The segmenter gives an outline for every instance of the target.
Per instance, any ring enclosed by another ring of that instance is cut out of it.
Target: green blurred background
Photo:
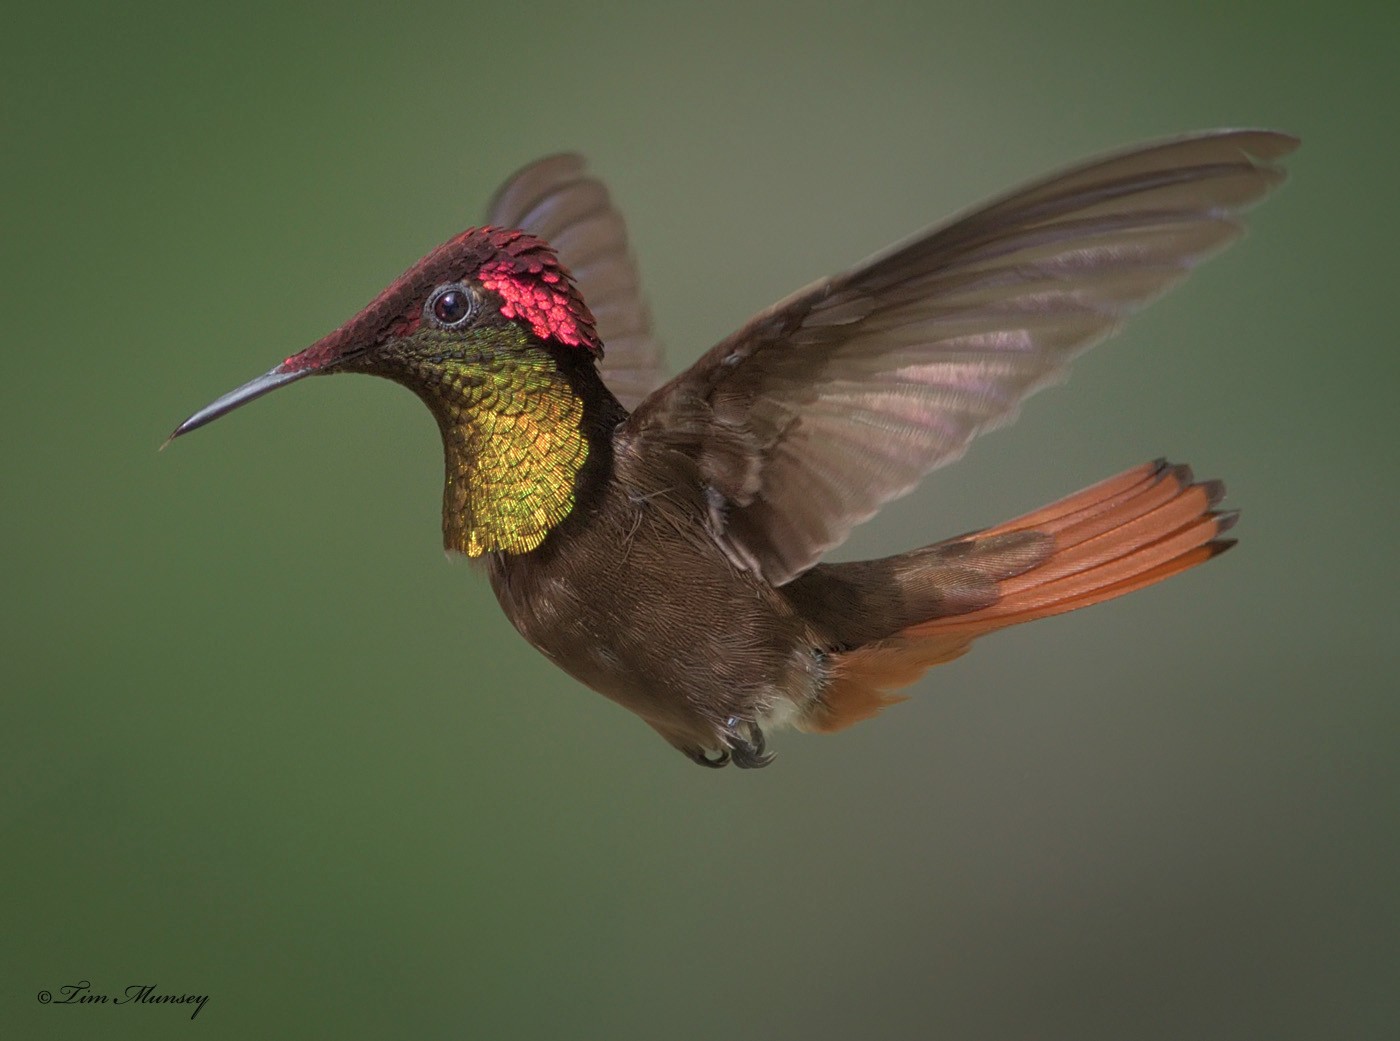
[[[62,5],[11,10],[3,47],[5,320],[3,726],[0,730],[0,1034],[6,1037],[999,1038],[1393,1038],[1400,1009],[1396,423],[1397,20],[1393,4],[1240,4],[1206,15],[1182,5],[868,2],[844,8],[714,4],[695,14],[662,5]],[[889,552],[1011,516],[1160,453],[1229,479],[1243,546],[1214,565],[1122,602],[1001,635],[922,681],[911,702],[837,738],[778,736],[776,766],[758,773],[696,770],[625,712],[573,683],[515,636],[480,577],[439,550],[440,453],[432,421],[407,392],[371,379],[304,382],[157,454],[162,437],[189,412],[336,326],[421,253],[472,222],[502,176],[548,150],[584,149],[627,213],[658,323],[677,365],[786,292],[988,195],[1070,161],[1159,135],[1228,123],[1276,126],[1304,137],[1289,187],[1254,214],[1251,236],[1078,365],[1074,378],[855,535],[844,556]],[[84,979],[108,994],[138,983],[211,995],[195,1024],[178,1007],[41,1007],[35,993]]]

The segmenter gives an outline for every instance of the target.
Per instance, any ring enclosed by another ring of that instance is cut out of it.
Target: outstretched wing
[[[1023,398],[1060,376],[1073,357],[1117,330],[1125,319],[1243,231],[1235,215],[1283,181],[1284,172],[1269,163],[1297,147],[1294,137],[1258,130],[1218,130],[1153,144],[1083,165],[1010,193],[793,295],[756,317],[643,402],[629,420],[624,434],[647,448],[666,447],[693,455],[709,488],[714,530],[735,562],[780,585],[803,572],[885,502],[908,491],[928,472],[959,457],[975,435],[1012,420]]]
[[[624,221],[612,204],[604,184],[587,173],[582,156],[561,153],[541,159],[517,171],[498,189],[487,210],[488,225],[522,229],[550,243],[573,275],[596,321],[596,329],[604,345],[604,357],[599,367],[607,385],[626,407],[632,409],[664,380],[661,346],[653,334],[649,312],[642,296],[635,264],[629,252]]]

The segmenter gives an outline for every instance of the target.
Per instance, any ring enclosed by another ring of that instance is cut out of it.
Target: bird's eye
[[[425,310],[438,325],[449,328],[459,327],[469,320],[476,310],[476,296],[470,287],[461,283],[454,283],[437,288],[427,301]]]

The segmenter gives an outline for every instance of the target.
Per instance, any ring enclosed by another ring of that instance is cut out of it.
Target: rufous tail
[[[1234,525],[1238,512],[1213,510],[1226,493],[1220,481],[1195,482],[1189,467],[1160,460],[1132,469],[1012,521],[917,553],[968,543],[963,555],[976,556],[983,571],[995,567],[1000,538],[1021,532],[1020,540],[1001,540],[1015,549],[1002,573],[993,572],[995,595],[993,601],[970,611],[938,615],[910,625],[894,635],[833,657],[831,680],[804,720],[806,730],[835,731],[871,716],[904,697],[891,693],[917,679],[928,668],[965,654],[973,639],[1001,628],[1089,606],[1153,584],[1212,558],[1235,543],[1219,537]],[[1026,533],[1044,537],[1044,553],[1026,567]],[[910,575],[909,582],[936,583],[949,578],[927,567]]]

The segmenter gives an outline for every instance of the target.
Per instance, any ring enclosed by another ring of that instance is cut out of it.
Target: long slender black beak
[[[268,372],[224,395],[189,417],[177,427],[162,445],[162,449],[176,438],[205,425],[235,409],[277,388],[317,372],[315,367],[283,368],[287,363],[282,363]]]

